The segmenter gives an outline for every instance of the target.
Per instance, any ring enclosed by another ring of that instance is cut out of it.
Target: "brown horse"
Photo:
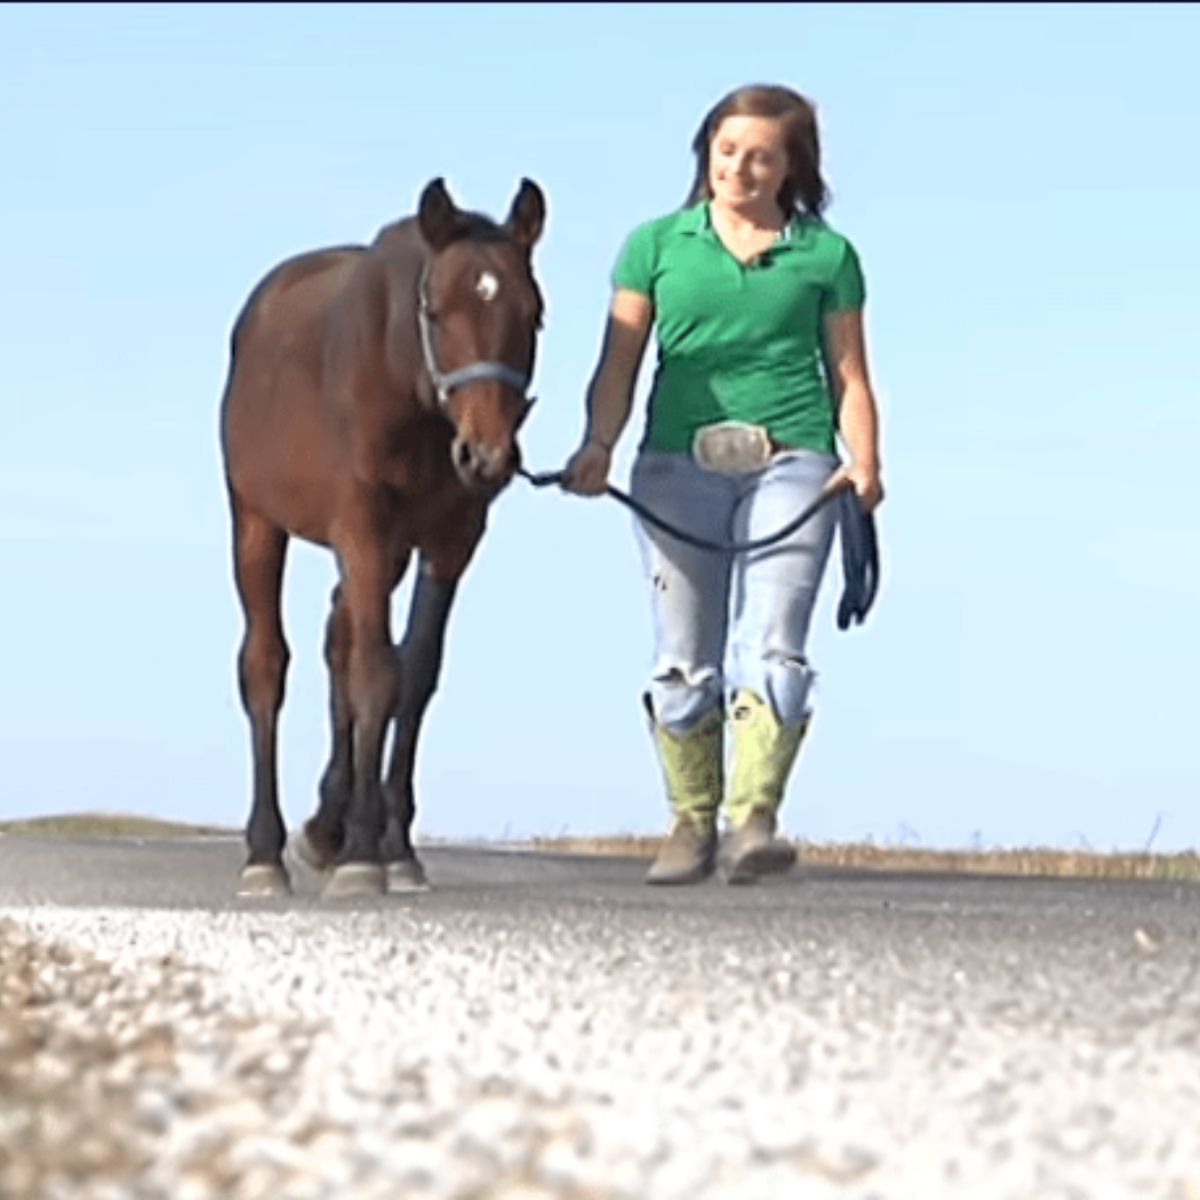
[[[324,641],[331,693],[332,751],[319,787],[320,804],[292,845],[313,866],[331,869],[325,895],[359,895],[424,886],[424,871],[412,847],[413,769],[420,724],[439,674],[446,625],[456,588],[484,531],[489,504],[521,465],[515,436],[527,412],[543,303],[530,260],[545,219],[545,199],[535,183],[523,179],[504,225],[457,208],[439,178],[422,191],[417,214],[384,227],[370,246],[341,247],[303,254],[278,265],[255,287],[233,329],[230,370],[221,408],[221,439],[232,520],[234,574],[246,625],[239,658],[240,692],[252,732],[253,791],[239,895],[271,896],[290,892],[277,781],[277,724],[289,655],[281,624],[281,593],[286,547],[291,536],[331,548],[339,569]],[[406,633],[397,648],[390,633],[390,598],[415,550],[420,557]],[[385,740],[395,721],[387,778],[382,777]]]

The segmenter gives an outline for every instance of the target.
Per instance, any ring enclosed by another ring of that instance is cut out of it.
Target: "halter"
[[[429,269],[427,264],[422,270],[418,287],[418,323],[425,365],[435,389],[439,404],[445,409],[454,389],[479,380],[496,380],[514,389],[528,405],[534,403],[527,393],[531,377],[504,363],[490,360],[475,362],[445,373],[438,367],[433,341],[433,317],[429,302],[427,288]]]

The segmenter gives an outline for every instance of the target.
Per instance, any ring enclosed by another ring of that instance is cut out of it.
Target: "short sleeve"
[[[612,274],[613,287],[634,291],[648,296],[652,295],[656,258],[656,248],[653,223],[646,223],[634,230],[627,238],[618,255]]]
[[[832,312],[861,309],[865,301],[865,283],[858,254],[849,241],[843,240],[843,252],[829,285],[824,304],[824,312]]]

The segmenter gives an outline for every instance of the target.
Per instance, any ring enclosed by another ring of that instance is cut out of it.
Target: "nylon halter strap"
[[[527,395],[530,377],[505,363],[487,360],[475,362],[445,373],[438,367],[433,338],[433,317],[429,302],[427,289],[429,270],[427,263],[422,270],[418,287],[418,322],[422,349],[425,365],[435,389],[439,404],[444,408],[448,404],[452,390],[480,380],[496,380],[511,387],[529,404],[533,402]]]

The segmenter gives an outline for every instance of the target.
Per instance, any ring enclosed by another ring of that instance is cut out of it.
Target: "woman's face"
[[[731,209],[747,211],[761,210],[776,203],[780,189],[787,176],[788,160],[783,130],[779,121],[773,118],[749,116],[728,116],[720,123],[710,143],[709,166],[709,186],[715,201]]]

